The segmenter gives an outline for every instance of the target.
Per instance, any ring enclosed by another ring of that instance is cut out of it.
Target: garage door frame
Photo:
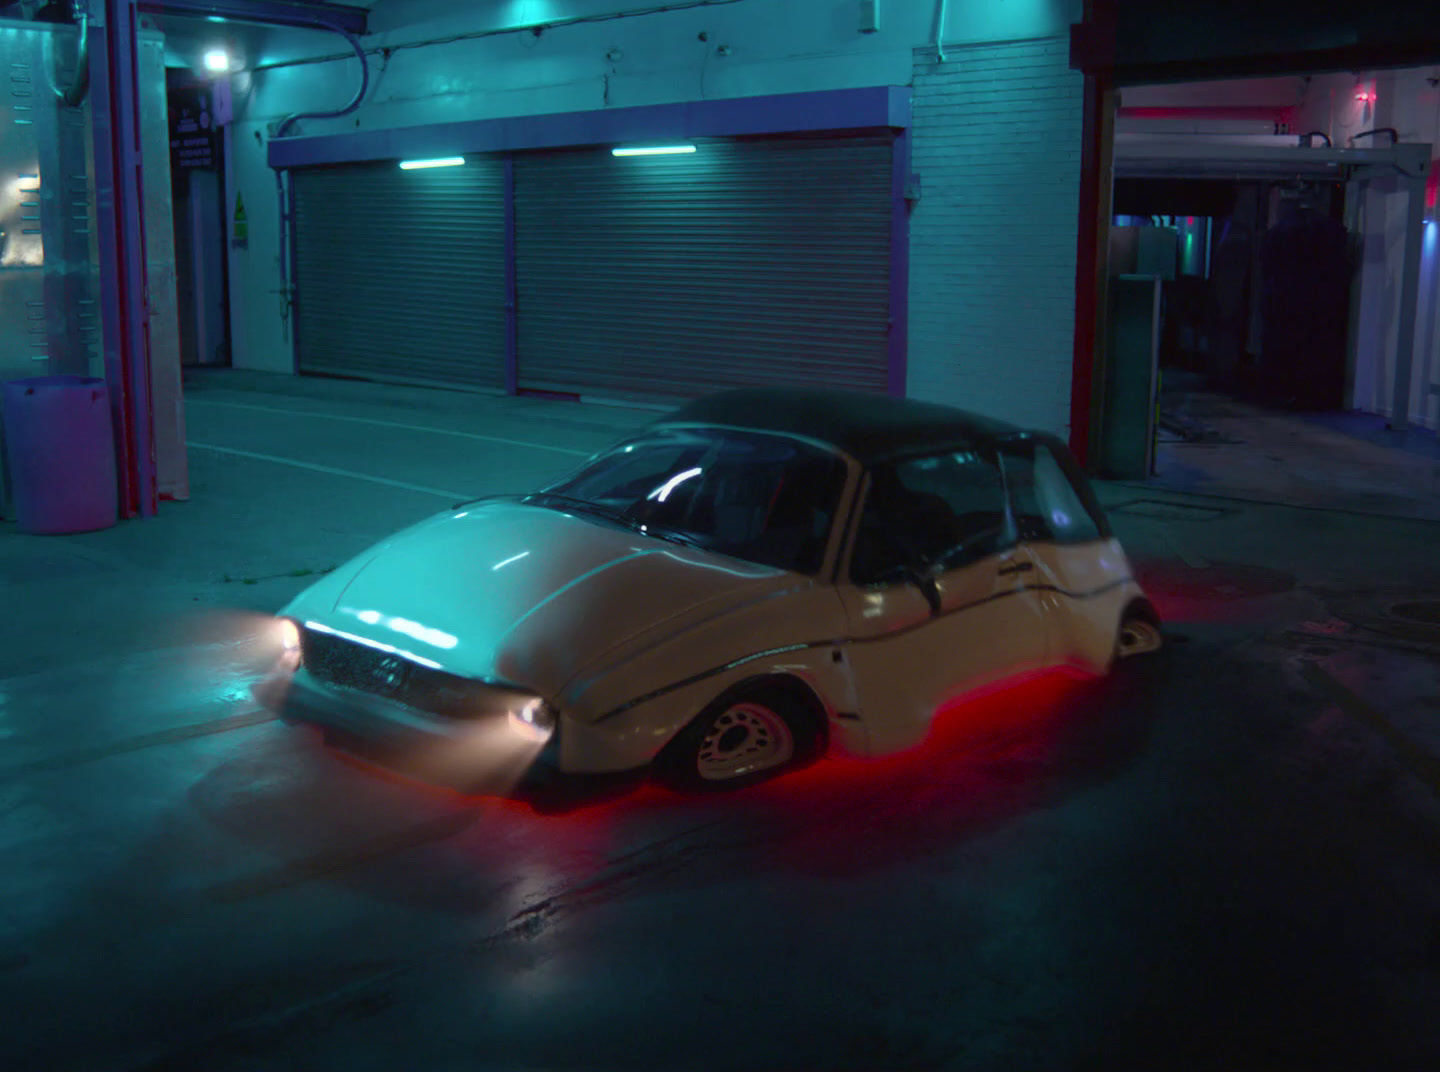
[[[1076,313],[1071,410],[1071,446],[1087,469],[1094,469],[1091,450],[1103,421],[1105,319],[1101,312],[1107,304],[1107,245],[1113,173],[1116,89],[1154,83],[1430,65],[1440,59],[1440,28],[1413,18],[1407,0],[1371,0],[1369,4],[1327,7],[1298,24],[1289,0],[1257,0],[1227,13],[1223,31],[1212,35],[1193,32],[1194,27],[1216,25],[1209,0],[1174,0],[1165,6],[1124,5],[1118,0],[1086,0],[1082,21],[1071,26],[1070,67],[1085,73],[1081,190],[1077,234]],[[1409,231],[1419,234],[1418,223],[1412,212]]]
[[[506,167],[506,237],[507,307],[505,381],[508,394],[518,391],[518,345],[514,285],[515,245],[513,154],[525,150],[596,145],[652,144],[693,139],[812,133],[840,134],[889,128],[894,135],[890,198],[891,220],[888,345],[886,379],[888,394],[904,395],[906,382],[909,252],[909,206],[919,187],[910,169],[911,90],[903,86],[868,87],[470,121],[403,128],[275,139],[269,143],[267,163],[278,170],[348,163],[476,154],[501,155]]]

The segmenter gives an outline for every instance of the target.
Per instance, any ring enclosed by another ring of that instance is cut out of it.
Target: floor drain
[[[1423,600],[1396,604],[1391,607],[1389,611],[1390,616],[1408,621],[1426,625],[1440,626],[1440,600]]]

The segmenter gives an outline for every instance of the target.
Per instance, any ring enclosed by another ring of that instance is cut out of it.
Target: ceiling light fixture
[[[647,147],[621,148],[612,148],[612,155],[617,156],[664,155],[694,153],[697,148],[693,145],[678,145]]]
[[[408,170],[457,166],[463,165],[466,161],[462,155],[453,157],[410,160],[401,161],[399,165],[401,169]]]

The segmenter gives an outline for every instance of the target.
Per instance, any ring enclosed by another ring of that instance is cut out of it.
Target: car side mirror
[[[905,580],[916,587],[925,600],[930,609],[932,616],[939,615],[941,608],[941,598],[937,580],[933,573],[911,566],[905,568]]]

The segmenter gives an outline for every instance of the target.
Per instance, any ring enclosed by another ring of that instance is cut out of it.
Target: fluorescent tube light
[[[407,170],[439,167],[460,166],[466,162],[463,156],[401,161],[399,165],[401,169]]]
[[[618,148],[612,149],[612,155],[617,156],[659,155],[693,153],[697,148],[693,145],[673,145],[667,146],[624,148]]]

